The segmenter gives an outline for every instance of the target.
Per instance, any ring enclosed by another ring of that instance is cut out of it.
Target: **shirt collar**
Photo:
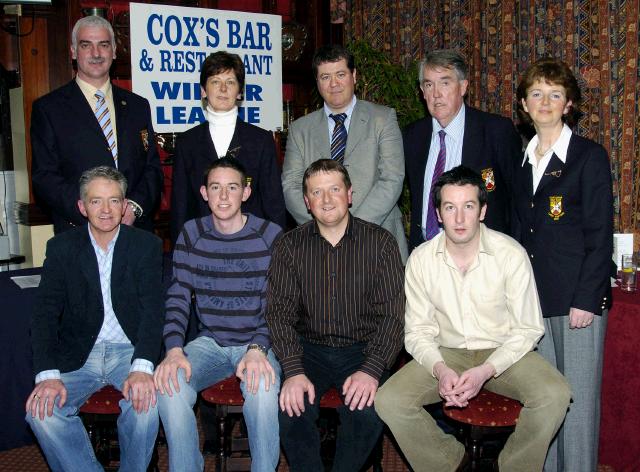
[[[564,164],[566,161],[569,144],[572,134],[571,128],[565,123],[558,138],[548,151],[548,153],[553,152]],[[536,134],[527,145],[521,166],[524,166],[526,162],[533,162],[529,157],[534,156],[535,150],[539,142],[539,138]]]
[[[111,251],[115,245],[118,238],[120,229],[120,225],[119,224],[116,232],[114,236],[109,243],[108,242],[106,253],[107,251],[107,253]],[[95,239],[90,229],[90,225],[88,223],[87,226],[87,231],[88,231],[91,243],[95,250],[97,248],[104,252]]]
[[[487,234],[487,229],[485,223],[480,223],[480,229],[479,253],[485,253],[489,255],[493,255],[495,253],[494,249],[490,243]],[[445,231],[442,231],[434,238],[437,244],[436,251],[437,254],[443,254],[445,251],[445,246],[446,238]]]
[[[77,76],[75,79],[79,87],[85,96],[89,96],[94,97],[96,90],[101,90],[105,95],[105,97],[111,97],[112,92],[112,88],[110,80],[108,80],[101,86],[97,89],[92,85],[83,80]]]
[[[356,96],[354,94],[352,98],[352,99],[346,110],[342,113],[346,113],[347,117],[348,118],[345,119],[350,120],[352,114],[356,104],[357,100]],[[324,105],[324,111],[327,118],[327,119],[331,119],[329,115],[334,114],[334,113],[325,102]]]
[[[463,137],[466,111],[466,106],[463,104],[457,114],[447,126],[443,128],[435,118],[432,118],[433,130],[433,135],[436,135],[440,130],[444,130],[448,137],[449,137],[455,141],[461,141]]]
[[[355,238],[357,234],[357,230],[353,222],[353,217],[349,211],[348,216],[348,221],[344,236],[347,236],[352,239],[356,239]],[[323,237],[320,232],[317,222],[314,217],[312,227],[312,234],[313,234],[319,237]]]

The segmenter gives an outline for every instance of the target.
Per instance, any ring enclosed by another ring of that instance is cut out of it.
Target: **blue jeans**
[[[203,471],[204,462],[199,446],[198,432],[193,408],[198,392],[234,374],[238,364],[246,352],[247,345],[223,347],[218,345],[211,337],[200,336],[185,346],[184,351],[191,364],[191,378],[188,384],[185,380],[184,371],[179,368],[178,377],[180,390],[177,394],[173,388],[173,396],[158,394],[158,410],[163,423],[169,449],[169,463],[171,471]],[[276,380],[267,393],[262,377],[257,394],[248,393],[244,381],[240,384],[244,399],[243,413],[247,427],[252,464],[252,471],[275,471],[279,458],[278,399],[280,384],[280,367],[271,349],[268,354],[268,359],[276,374]]]
[[[52,471],[103,471],[102,467],[97,460],[82,421],[77,415],[79,409],[91,395],[106,385],[111,385],[121,391],[129,372],[134,349],[131,344],[101,343],[94,347],[84,365],[78,370],[61,374],[61,379],[67,390],[67,400],[63,407],[59,409],[57,399],[51,417],[47,416],[42,420],[27,413],[26,418],[37,438]],[[154,406],[146,413],[138,413],[132,408],[132,404],[122,399],[119,404],[121,411],[117,422],[120,450],[120,471],[146,471],[152,455],[159,424],[157,410]]]

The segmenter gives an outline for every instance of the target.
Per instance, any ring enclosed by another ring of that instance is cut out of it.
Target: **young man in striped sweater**
[[[224,158],[215,161],[208,169],[201,192],[213,215],[187,221],[174,247],[172,282],[167,294],[164,339],[167,355],[156,370],[154,378],[158,391],[158,407],[168,441],[170,470],[203,470],[203,458],[200,451],[195,416],[192,409],[199,391],[235,373],[240,380],[245,403],[243,410],[248,431],[253,471],[274,471],[279,458],[278,397],[280,381],[280,367],[270,348],[270,337],[264,317],[266,302],[266,278],[274,242],[281,234],[281,228],[274,223],[241,212],[241,205],[251,193],[243,166],[236,159]],[[197,338],[184,346],[192,296],[194,296],[199,328]]]

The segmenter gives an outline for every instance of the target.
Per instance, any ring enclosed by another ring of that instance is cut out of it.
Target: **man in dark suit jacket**
[[[149,105],[146,99],[110,84],[109,70],[115,56],[115,41],[111,25],[103,18],[91,16],[80,19],[73,28],[71,54],[77,62],[78,70],[76,78],[67,84],[35,101],[33,105],[31,126],[33,190],[38,201],[52,216],[55,234],[85,222],[76,205],[78,179],[85,170],[102,165],[116,166],[129,182],[128,203],[123,223],[152,230],[153,214],[159,200],[162,182],[162,173],[156,148]],[[113,134],[107,137],[96,117],[95,111],[99,100],[95,95],[97,91],[102,91],[109,114],[102,120],[109,120]]]
[[[484,221],[488,227],[506,233],[510,233],[511,189],[513,169],[517,161],[522,158],[522,142],[511,120],[466,106],[464,100],[468,85],[468,66],[460,54],[451,50],[437,50],[429,53],[421,62],[419,72],[420,85],[431,116],[412,123],[404,131],[403,136],[406,171],[411,197],[410,250],[426,240],[428,231],[431,226],[430,237],[438,233],[437,218],[432,221],[428,212],[433,175],[441,149],[441,138],[445,144],[445,158],[440,173],[462,164],[482,174],[488,193],[488,209]],[[439,131],[444,131],[444,136],[440,137]],[[435,208],[431,215],[435,217]]]
[[[161,274],[161,240],[150,233],[121,224],[126,205],[126,178],[109,165],[87,170],[81,177],[79,209],[89,222],[56,236],[49,241],[31,325],[34,367],[36,384],[26,403],[26,419],[33,430],[53,471],[101,470],[81,421],[77,416],[78,410],[92,393],[109,384],[123,393],[125,399],[120,401],[121,414],[118,422],[122,470],[146,471],[153,450],[158,427],[155,392],[152,373],[161,348],[163,313]]]

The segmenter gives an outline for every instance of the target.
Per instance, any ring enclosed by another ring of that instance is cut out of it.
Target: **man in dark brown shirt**
[[[382,431],[382,423],[372,407],[377,389],[388,376],[388,371],[402,345],[404,312],[403,271],[398,245],[392,234],[376,225],[351,216],[349,210],[353,191],[347,170],[337,161],[324,159],[314,162],[306,169],[303,179],[304,201],[315,219],[284,235],[274,248],[268,282],[266,319],[271,332],[273,348],[283,367],[284,380],[280,395],[280,438],[292,471],[319,472],[324,470],[320,455],[320,440],[316,425],[320,398],[331,386],[336,387],[345,403],[338,410],[340,420],[333,470],[353,472],[361,468]]]

